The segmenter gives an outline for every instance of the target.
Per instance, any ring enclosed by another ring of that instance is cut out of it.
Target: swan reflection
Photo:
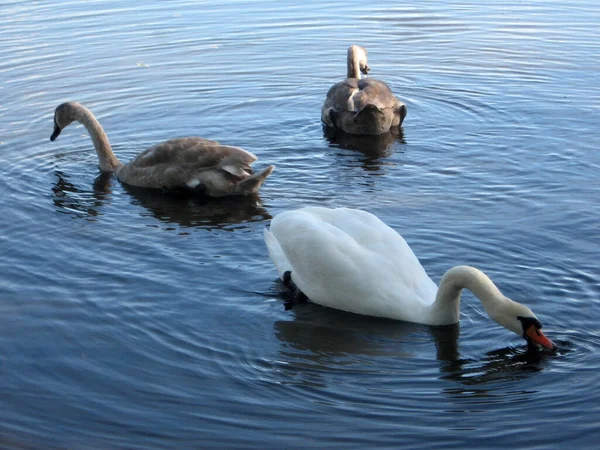
[[[291,311],[295,320],[275,321],[275,333],[278,339],[289,348],[302,351],[303,358],[318,360],[348,355],[363,356],[410,358],[414,357],[424,341],[433,342],[438,361],[453,361],[458,359],[458,337],[460,329],[458,324],[436,327],[407,322],[403,322],[357,315],[309,303],[309,304],[297,306]],[[406,344],[415,342],[415,350]]]
[[[332,129],[325,127],[323,129],[324,136],[329,143],[329,147],[354,151],[361,155],[361,163],[363,168],[367,171],[377,171],[381,169],[381,166],[393,163],[380,161],[392,155],[395,146],[405,144],[404,135],[401,128],[393,129],[392,131],[378,135],[351,135],[339,130]]]
[[[550,357],[549,353],[535,351],[524,345],[515,347],[511,346],[486,352],[480,359],[469,359],[462,356],[459,347],[460,325],[432,326],[361,316],[309,303],[297,306],[289,312],[295,316],[290,320],[275,321],[273,332],[282,345],[280,355],[291,367],[306,366],[316,367],[325,371],[349,364],[366,363],[372,368],[372,357],[380,360],[381,364],[398,366],[399,370],[407,366],[401,359],[412,359],[416,365],[414,369],[431,370],[429,354],[434,355],[439,365],[438,379],[454,381],[460,383],[444,391],[450,396],[478,391],[476,395],[486,395],[485,386],[501,381],[525,378],[543,370]]]
[[[152,190],[123,185],[125,190],[134,198],[134,203],[142,206],[157,219],[166,223],[174,223],[184,227],[197,227],[230,229],[235,226],[245,223],[270,220],[271,216],[261,204],[259,195],[255,194],[217,198],[166,195],[158,190]]]
[[[91,189],[82,189],[69,181],[69,176],[60,171],[55,171],[56,181],[52,187],[53,197],[53,203],[59,212],[72,214],[92,220],[101,214],[100,209],[109,199],[111,191],[111,184],[112,174],[103,173],[95,179]]]
[[[56,181],[52,187],[53,197],[53,202],[59,212],[70,214],[90,220],[94,220],[102,214],[102,207],[113,202],[122,200],[113,196],[113,190],[122,188],[129,194],[133,204],[143,206],[142,215],[150,215],[163,223],[178,225],[182,227],[195,227],[231,229],[243,223],[269,220],[272,216],[262,207],[258,194],[244,196],[216,198],[203,198],[168,195],[158,190],[138,188],[118,183],[111,173],[101,173],[94,181],[91,188],[86,189],[78,186],[69,180],[69,176],[59,171],[55,171]]]

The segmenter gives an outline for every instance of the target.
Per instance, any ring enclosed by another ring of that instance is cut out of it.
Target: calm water
[[[225,3],[186,0],[163,2],[2,0],[0,16],[0,447],[77,449],[254,448],[594,448],[600,437],[600,236],[600,165],[599,8],[597,1],[456,2],[250,1]],[[507,295],[532,307],[561,351],[554,355],[528,355],[524,341],[490,321],[472,295],[464,294],[461,326],[440,328],[370,319],[308,305],[284,312],[283,295],[262,239],[262,229],[277,212],[306,205],[348,206],[370,210],[403,234],[435,281],[453,264],[470,264],[484,269]],[[53,108],[67,99],[83,102],[98,116],[122,161],[169,137],[198,135],[245,148],[259,155],[258,169],[274,163],[277,167],[257,198],[201,202],[132,191],[113,178],[100,177],[91,143],[83,128],[72,126],[51,144]],[[324,136],[319,120],[321,103],[330,85],[345,75],[345,49],[353,42],[368,48],[373,77],[385,79],[409,108],[402,135],[368,141]]]

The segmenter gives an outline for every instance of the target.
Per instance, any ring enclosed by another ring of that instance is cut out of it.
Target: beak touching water
[[[532,341],[542,346],[551,350],[555,350],[556,348],[555,344],[546,337],[542,332],[542,331],[532,324],[527,329],[525,333],[528,338]]]

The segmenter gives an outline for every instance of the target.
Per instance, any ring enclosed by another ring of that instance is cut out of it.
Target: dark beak
[[[542,346],[551,350],[556,350],[556,345],[545,336],[540,329],[536,328],[535,325],[530,325],[526,331],[525,334],[529,340],[534,342]]]
[[[365,66],[361,68],[361,72],[365,75],[367,75],[370,70],[370,67],[367,65],[365,65]]]
[[[50,138],[51,141],[53,141],[58,137],[62,130],[61,129],[56,123],[54,129],[54,130]]]

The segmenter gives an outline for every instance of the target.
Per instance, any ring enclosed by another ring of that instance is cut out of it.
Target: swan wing
[[[312,301],[323,305],[361,314],[417,321],[425,308],[432,303],[437,289],[425,272],[415,255],[402,237],[372,214],[359,210],[310,207],[278,214],[272,221],[270,233],[280,248],[266,242],[271,254],[279,254],[276,264],[281,275],[280,267],[291,271],[293,281]]]
[[[349,100],[358,90],[358,80],[354,79],[347,79],[333,85],[328,92],[325,100],[324,107],[332,107],[339,111],[348,110]]]
[[[218,142],[198,137],[187,137],[172,139],[156,145],[139,154],[128,164],[120,169],[117,174],[118,178],[126,183],[142,187],[167,188],[193,188],[201,182],[206,184],[214,189],[226,192],[239,181],[249,178],[254,173],[250,165],[258,159],[255,155],[239,147],[222,145]]]
[[[158,144],[146,150],[133,159],[129,165],[138,168],[150,168],[161,164],[192,166],[199,168],[206,168],[222,166],[231,166],[249,168],[251,164],[258,159],[255,155],[239,147],[223,145],[218,142],[198,137],[187,137],[172,139]]]

